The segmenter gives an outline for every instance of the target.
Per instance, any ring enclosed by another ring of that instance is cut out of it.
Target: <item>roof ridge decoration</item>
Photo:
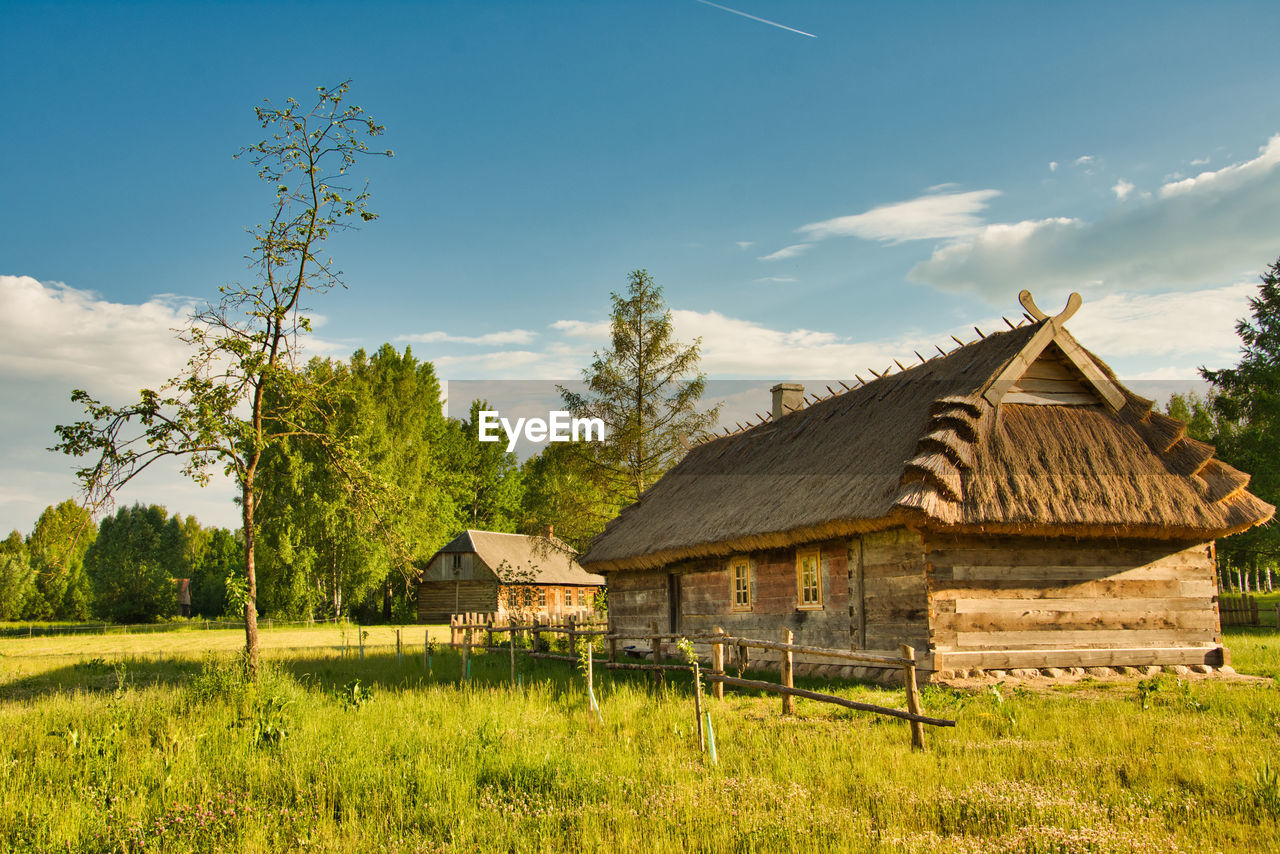
[[[1050,317],[1036,305],[1029,290],[1023,289],[1019,294],[1019,300],[1035,323],[1040,324],[1040,328],[1025,346],[983,390],[982,395],[992,406],[997,405],[1050,344],[1054,344],[1100,398],[1114,411],[1119,411],[1125,404],[1124,394],[1066,329],[1064,324],[1081,307],[1082,299],[1078,293],[1072,292],[1063,311]]]

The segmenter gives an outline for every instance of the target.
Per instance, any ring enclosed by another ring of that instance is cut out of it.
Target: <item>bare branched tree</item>
[[[252,678],[257,674],[258,642],[254,553],[259,466],[264,450],[277,443],[303,436],[316,440],[373,514],[386,491],[368,472],[348,441],[313,427],[333,412],[332,391],[299,371],[300,337],[311,331],[305,300],[341,284],[341,274],[323,248],[331,234],[377,217],[368,208],[367,184],[353,190],[348,177],[362,155],[392,156],[391,150],[371,152],[366,141],[385,132],[360,107],[344,104],[350,81],[333,88],[319,87],[314,105],[306,109],[290,97],[281,108],[267,102],[255,112],[268,138],[241,151],[276,194],[268,221],[250,229],[255,245],[247,257],[257,276],[250,283],[222,285],[219,299],[194,314],[178,335],[193,351],[184,371],[157,390],[143,389],[137,401],[121,408],[95,400],[85,390],[74,390],[72,400],[84,406],[87,420],[56,427],[59,441],[52,449],[93,461],[76,471],[90,506],[99,510],[110,503],[113,495],[152,464],[171,457],[181,461],[181,471],[203,486],[219,466],[238,484],[245,549],[244,577],[241,581],[246,638],[246,665]]]

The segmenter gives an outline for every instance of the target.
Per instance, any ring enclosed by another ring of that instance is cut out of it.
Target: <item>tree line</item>
[[[1186,423],[1189,436],[1215,446],[1217,458],[1251,475],[1248,490],[1272,505],[1280,505],[1280,259],[1263,272],[1258,294],[1249,301],[1250,315],[1237,321],[1236,331],[1241,340],[1241,357],[1236,366],[1219,370],[1200,369],[1201,376],[1211,385],[1204,396],[1193,393],[1172,395],[1165,409],[1169,415]],[[1243,592],[1273,591],[1273,575],[1280,560],[1280,528],[1273,522],[1220,540],[1216,547],[1221,586]]]
[[[297,432],[265,448],[258,464],[255,493],[256,610],[280,620],[346,616],[409,622],[415,618],[416,572],[437,549],[464,528],[539,535],[549,526],[572,547],[582,550],[605,523],[679,459],[685,445],[713,423],[716,411],[698,409],[704,377],[697,372],[698,346],[675,341],[661,287],[642,269],[629,275],[627,289],[612,295],[614,335],[583,373],[581,390],[560,389],[563,405],[579,417],[600,417],[606,424],[606,442],[549,444],[522,464],[503,442],[479,442],[478,420],[488,401],[472,400],[464,418],[445,418],[441,404],[441,384],[433,365],[387,343],[371,354],[359,349],[349,360],[312,358],[293,384],[269,389],[268,406],[285,409],[297,403],[278,399],[298,387],[324,387],[330,405],[324,412],[298,407]],[[140,623],[177,614],[177,579],[190,579],[191,615],[206,618],[236,615],[242,609],[246,585],[244,531],[210,528],[156,506],[123,507],[94,526],[86,509],[71,500],[46,510],[28,538],[15,531],[4,544],[2,619],[98,619]],[[359,458],[369,477],[397,499],[387,512],[369,512],[366,497],[326,450],[339,442]]]

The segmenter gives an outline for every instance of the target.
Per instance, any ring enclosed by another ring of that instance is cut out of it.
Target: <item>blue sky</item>
[[[380,220],[332,246],[350,288],[314,305],[322,321],[311,349],[336,356],[391,341],[435,362],[447,380],[571,378],[599,345],[610,292],[643,266],[664,286],[682,336],[702,336],[707,371],[731,379],[842,378],[1017,311],[1016,290],[1025,285],[1052,311],[1075,289],[1086,301],[1072,328],[1078,337],[1132,381],[1193,379],[1197,365],[1228,365],[1237,346],[1232,331],[1258,273],[1280,250],[1280,76],[1261,36],[1280,25],[1280,5],[1256,4],[880,4],[754,0],[721,4],[816,35],[814,39],[690,0],[610,2],[0,4],[0,76],[7,112],[0,153],[0,392],[23,403],[0,415],[0,527],[28,530],[42,506],[74,492],[69,463],[44,452],[54,423],[75,417],[65,393],[77,385],[120,400],[176,370],[182,358],[166,331],[222,281],[244,277],[245,232],[271,201],[236,150],[259,137],[251,106],[352,78],[354,99],[384,125],[396,158],[366,168]],[[200,492],[161,472],[123,496],[232,525],[225,486]]]

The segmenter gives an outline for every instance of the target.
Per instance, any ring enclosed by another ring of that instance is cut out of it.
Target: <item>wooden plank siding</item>
[[[436,623],[447,622],[453,613],[473,612],[489,613],[497,610],[498,602],[497,596],[498,588],[497,583],[482,581],[430,581],[420,583],[418,589],[418,623]]]
[[[1054,667],[1200,663],[1221,664],[1226,661],[1221,645],[1212,544],[930,535],[926,542],[930,635],[936,669],[999,667]]]

